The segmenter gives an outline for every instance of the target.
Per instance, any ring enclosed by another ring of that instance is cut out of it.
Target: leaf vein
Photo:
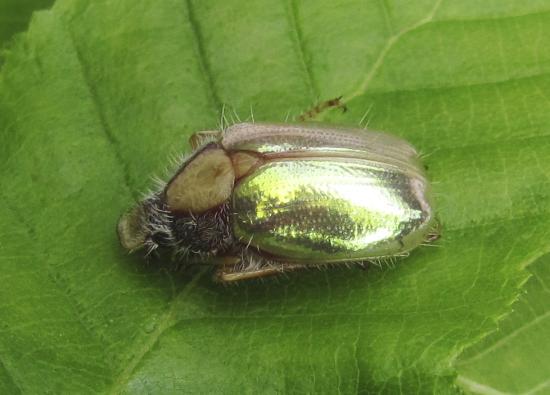
[[[472,362],[481,358],[486,355],[503,346],[508,342],[523,332],[538,324],[548,318],[550,318],[550,311],[548,311],[543,314],[523,324],[505,336],[501,338],[495,343],[478,354],[462,362],[463,364]]]
[[[130,358],[126,366],[113,382],[112,388],[107,393],[114,394],[118,394],[122,392],[124,385],[128,383],[132,374],[141,361],[149,354],[162,335],[170,328],[177,324],[176,313],[181,302],[185,301],[186,297],[196,286],[198,282],[206,272],[208,268],[204,268],[199,272],[189,282],[172,300],[166,313],[162,316],[156,329],[151,333],[137,350],[133,357]],[[140,345],[136,344],[129,349],[134,349]]]
[[[534,386],[534,387],[527,391],[522,393],[524,395],[531,395],[535,394],[540,391],[546,388],[550,387],[550,379],[548,379]]]
[[[465,388],[474,393],[488,395],[509,395],[506,393],[498,390],[494,388],[481,383],[479,383],[466,377],[460,374],[455,381]]]
[[[215,86],[213,74],[210,69],[209,63],[207,59],[204,41],[199,25],[195,16],[195,10],[191,0],[185,0],[185,4],[187,9],[187,15],[193,35],[194,35],[195,49],[200,70],[206,83],[210,97],[216,112],[220,111],[223,106],[223,102],[219,96]]]
[[[373,65],[366,75],[365,79],[359,85],[358,89],[350,94],[344,96],[344,102],[348,102],[366,92],[373,78],[383,64],[384,61],[387,55],[394,46],[402,37],[415,30],[427,24],[432,21],[443,0],[436,0],[434,5],[426,17],[422,18],[421,20],[409,27],[402,30],[388,39],[385,46],[383,47]]]
[[[97,117],[106,138],[113,150],[114,155],[121,168],[124,184],[124,185],[132,196],[136,198],[132,185],[130,171],[127,163],[124,159],[120,149],[120,142],[111,129],[101,101],[95,87],[92,83],[92,78],[88,70],[88,67],[80,50],[77,45],[74,37],[68,26],[63,25],[68,37],[75,55],[75,57],[79,64],[82,77],[90,96],[90,98],[95,108]]]
[[[290,28],[290,29],[298,60],[303,70],[307,85],[314,100],[319,100],[320,96],[319,89],[316,84],[313,75],[312,67],[308,58],[302,30],[298,21],[298,6],[295,0],[287,0],[287,12]]]

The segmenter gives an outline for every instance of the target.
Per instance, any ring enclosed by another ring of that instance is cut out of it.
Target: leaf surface
[[[452,364],[463,349],[496,328],[496,322],[508,312],[528,274],[522,268],[548,252],[549,183],[550,59],[550,9],[545,1],[462,1],[402,1],[282,2],[114,1],[58,1],[51,11],[36,13],[26,34],[11,47],[0,75],[0,196],[2,285],[0,292],[0,380],[2,392],[107,393],[244,393],[311,392],[456,393]],[[150,176],[162,173],[170,157],[188,149],[186,138],[195,131],[216,129],[224,104],[245,119],[252,109],[255,121],[284,121],[321,100],[341,96],[349,108],[345,115],[337,110],[322,113],[320,120],[356,126],[368,110],[369,128],[390,131],[411,141],[423,152],[434,187],[443,234],[436,247],[422,247],[394,266],[295,273],[279,280],[228,287],[212,284],[209,271],[176,273],[155,267],[121,251],[114,230],[119,215],[151,185]]]
[[[40,9],[44,9],[49,7],[53,4],[54,0],[27,0],[23,1],[19,0],[3,0],[0,4],[0,45],[2,45],[12,37],[16,33],[25,30],[30,19],[32,12]]]
[[[466,351],[458,360],[458,383],[467,391],[479,394],[544,394],[550,392],[550,344],[548,336],[550,332],[550,309],[548,303],[550,292],[550,255],[544,255],[530,266],[531,277],[524,288],[524,292],[514,306],[514,310],[499,326],[499,330]]]

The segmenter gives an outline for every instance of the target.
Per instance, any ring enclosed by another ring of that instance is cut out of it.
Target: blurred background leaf
[[[54,0],[2,0],[0,3],[0,46],[4,45],[13,35],[26,29],[28,25],[32,12],[37,10],[49,8],[54,2]]]
[[[311,392],[458,393],[453,364],[462,350],[486,336],[509,311],[528,275],[524,267],[548,252],[547,226],[550,207],[549,125],[550,5],[545,1],[356,1],[224,1],[57,1],[52,10],[36,13],[27,32],[10,47],[0,74],[0,199],[0,265],[0,392],[5,393],[244,393]],[[210,272],[175,273],[126,254],[119,248],[114,229],[118,216],[146,190],[153,174],[162,174],[168,158],[188,149],[186,139],[193,131],[217,128],[223,104],[234,118],[283,121],[319,101],[342,95],[348,107],[346,114],[336,110],[322,114],[321,120],[356,126],[365,115],[370,127],[403,136],[423,152],[433,183],[444,234],[436,247],[423,247],[394,266],[367,270],[343,269],[298,273],[279,279],[227,288],[210,282]]]

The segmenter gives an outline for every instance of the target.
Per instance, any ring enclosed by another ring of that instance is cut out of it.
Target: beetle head
[[[171,214],[157,194],[149,197],[137,204],[135,207],[123,214],[118,223],[117,229],[121,245],[130,252],[145,248],[147,255],[156,250],[159,246],[170,246],[174,242],[173,238],[172,225],[173,219]]]
[[[235,173],[231,159],[224,149],[214,142],[202,147],[184,161],[177,172],[161,190],[148,197],[122,216],[118,224],[118,234],[122,246],[131,252],[145,247],[147,255],[161,247],[171,247],[175,254],[184,256],[193,255],[213,255],[228,248],[232,241],[229,223],[228,204],[234,185]]]
[[[223,204],[199,215],[179,214],[169,211],[160,194],[158,194],[145,200],[123,215],[120,219],[118,225],[118,234],[121,245],[131,252],[145,248],[147,256],[161,247],[171,248],[177,258],[193,256],[205,257],[212,256],[229,249],[233,243],[229,214],[228,203]]]

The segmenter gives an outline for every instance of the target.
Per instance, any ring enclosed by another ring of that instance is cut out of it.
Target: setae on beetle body
[[[184,160],[173,177],[156,192],[150,195],[121,217],[118,226],[119,239],[124,247],[131,251],[144,247],[148,254],[160,247],[171,248],[176,259],[182,261],[202,260],[219,266],[215,278],[222,282],[230,282],[314,266],[342,263],[365,263],[389,257],[402,256],[429,239],[436,224],[432,203],[430,185],[415,149],[402,139],[383,133],[359,129],[311,124],[275,124],[242,123],[231,126],[220,132],[198,132],[189,139],[195,151]]]

